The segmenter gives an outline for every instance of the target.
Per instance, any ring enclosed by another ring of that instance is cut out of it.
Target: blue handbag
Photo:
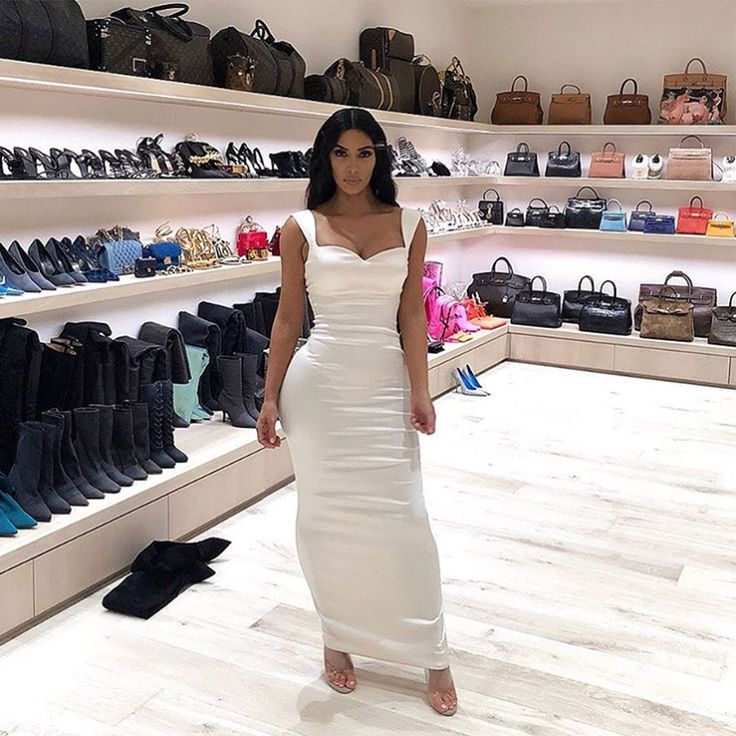
[[[97,251],[98,261],[102,269],[107,269],[113,273],[118,275],[134,273],[136,259],[142,257],[142,244],[137,240],[127,239],[101,243]]]
[[[182,250],[180,244],[174,241],[165,241],[161,242],[156,242],[144,247],[143,252],[145,256],[155,258],[156,262],[156,270],[162,270],[170,266],[179,266]]]
[[[599,230],[603,231],[624,232],[627,230],[627,216],[619,200],[612,198],[607,201],[606,210],[602,213],[602,217]],[[616,203],[619,209],[615,210],[610,209],[611,203]]]
[[[631,212],[629,220],[628,231],[644,232],[646,219],[656,217],[656,213],[653,211],[651,202],[647,200],[641,200],[636,206],[635,210]],[[647,210],[641,210],[639,209],[642,204],[647,204],[650,208]]]
[[[645,220],[643,233],[675,234],[676,230],[676,226],[675,217],[672,215],[656,215]]]

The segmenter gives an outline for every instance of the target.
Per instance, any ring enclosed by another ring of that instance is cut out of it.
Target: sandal
[[[346,673],[348,680],[350,678],[345,669],[337,668],[328,661],[326,653],[324,657],[325,673],[325,677],[328,684],[335,691],[342,694],[348,694],[352,692],[357,685],[357,683],[351,687],[339,685],[331,680],[334,675],[342,673]],[[348,666],[349,670],[353,672],[352,678],[355,682],[354,668],[350,654],[347,654]]]

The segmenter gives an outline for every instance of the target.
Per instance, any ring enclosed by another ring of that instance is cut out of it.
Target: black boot
[[[89,502],[77,487],[64,468],[62,460],[62,449],[64,426],[64,416],[50,411],[42,412],[42,419],[45,424],[52,425],[56,428],[53,451],[53,485],[59,496],[72,506],[88,506]]]
[[[217,360],[223,387],[218,400],[223,412],[223,422],[229,415],[231,424],[236,427],[245,428],[256,428],[256,422],[244,406],[243,387],[243,361],[241,356],[218,356]]]
[[[147,473],[138,463],[135,456],[135,447],[133,435],[133,422],[132,411],[130,407],[115,405],[113,412],[113,456],[116,466],[126,475],[136,480],[143,480],[147,479]]]
[[[67,514],[71,512],[71,506],[59,495],[54,487],[54,448],[57,432],[56,426],[40,422],[43,430],[43,451],[38,490],[52,514]]]
[[[105,474],[120,486],[129,487],[133,484],[134,479],[131,475],[124,472],[117,465],[114,458],[114,432],[113,405],[103,404],[90,404],[91,408],[95,408],[99,410],[100,414],[100,454],[101,460],[100,464]]]
[[[105,473],[101,465],[102,459],[100,453],[100,414],[98,409],[92,408],[76,408],[73,413],[74,418],[73,437],[74,444],[82,471],[85,477],[93,486],[106,493],[120,493],[121,487]]]
[[[242,385],[243,403],[247,412],[256,422],[260,414],[255,403],[255,394],[258,388],[257,371],[260,356],[247,353],[236,353],[235,355],[242,359]]]
[[[162,468],[151,459],[150,442],[149,409],[147,402],[127,402],[132,411],[133,426],[134,451],[136,460],[146,473],[151,474],[158,474],[162,473]]]
[[[163,393],[158,390],[158,383],[141,384],[139,395],[141,400],[148,403],[150,436],[150,457],[160,468],[174,468],[176,463],[164,450],[163,435],[164,406]]]
[[[19,425],[19,436],[14,464],[8,474],[8,478],[12,485],[14,498],[23,509],[27,513],[37,521],[47,522],[51,520],[52,514],[38,490],[43,452],[43,428],[40,422],[24,422]]]
[[[173,384],[170,380],[158,381],[160,386],[159,390],[163,395],[163,402],[164,410],[162,428],[164,451],[177,463],[188,462],[188,456],[182,451],[174,445],[174,429],[173,418],[174,414],[173,397]]]
[[[60,411],[56,408],[42,414],[45,421],[47,416],[54,416],[63,418],[63,424],[61,452],[62,464],[68,476],[86,499],[101,499],[105,497],[104,493],[90,484],[82,473],[77,454],[72,441],[72,411]]]

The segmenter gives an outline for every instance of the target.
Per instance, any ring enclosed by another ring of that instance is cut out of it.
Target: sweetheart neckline
[[[317,248],[332,248],[344,251],[354,256],[364,263],[370,262],[373,258],[392,251],[405,250],[405,246],[403,245],[393,247],[384,249],[377,252],[367,258],[364,258],[354,251],[343,246],[332,244],[315,244]]]

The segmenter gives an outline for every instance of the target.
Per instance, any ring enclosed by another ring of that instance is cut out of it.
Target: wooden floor
[[[450,394],[437,401],[438,433],[422,439],[426,495],[441,555],[448,632],[460,707],[453,719],[434,714],[424,701],[421,670],[356,657],[359,688],[350,696],[335,694],[321,679],[321,641],[309,594],[300,573],[294,545],[295,488],[291,485],[209,532],[232,540],[212,579],[189,590],[150,621],[125,618],[101,609],[102,591],[0,648],[0,734],[18,736],[163,736],[265,734],[470,734],[480,736],[723,736],[736,730],[736,391],[507,363],[482,377],[493,397],[479,399]]]

